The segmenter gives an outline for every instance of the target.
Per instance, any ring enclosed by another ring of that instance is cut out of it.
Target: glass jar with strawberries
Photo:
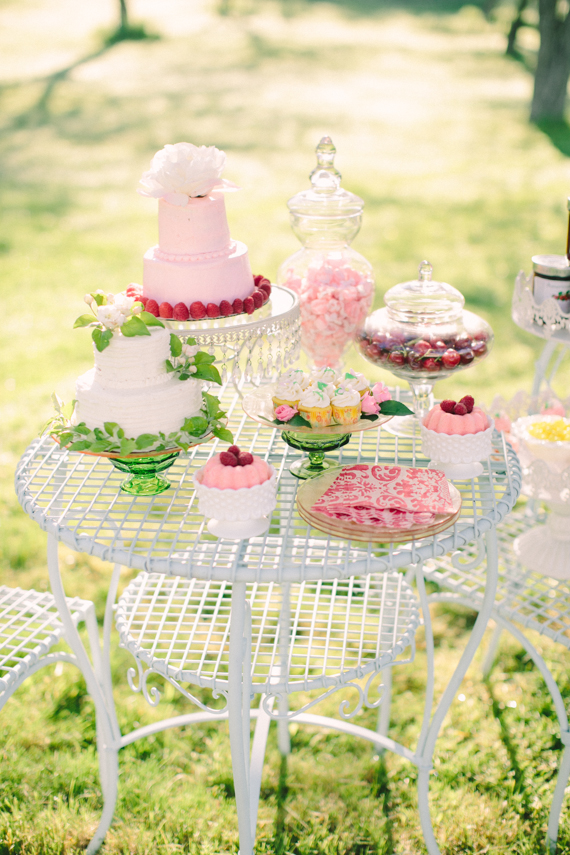
[[[489,353],[493,340],[492,328],[480,317],[464,309],[464,296],[449,284],[432,280],[432,265],[425,260],[419,266],[418,279],[398,284],[385,294],[386,307],[373,312],[366,320],[358,335],[358,346],[364,357],[373,364],[382,366],[398,377],[408,381],[412,389],[416,416],[421,418],[433,404],[432,391],[436,381],[479,362]]]
[[[374,280],[371,263],[349,246],[361,227],[363,200],[340,187],[341,175],[334,166],[335,147],[329,137],[324,137],[316,148],[317,165],[311,174],[311,188],[296,195],[288,201],[292,228],[296,236],[303,244],[303,248],[285,260],[278,271],[277,282],[298,293],[300,303],[302,348],[317,367],[329,366],[339,368],[344,353],[361,327],[372,303],[374,291]]]

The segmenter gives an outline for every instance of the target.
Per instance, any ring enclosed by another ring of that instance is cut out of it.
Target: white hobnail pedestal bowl
[[[216,536],[229,539],[239,540],[261,535],[268,529],[272,512],[276,505],[276,473],[273,467],[268,464],[271,471],[271,477],[262,484],[237,490],[208,487],[201,483],[204,467],[195,472],[193,479],[199,502],[199,510],[205,517],[209,517],[208,530]]]
[[[421,424],[422,452],[431,459],[429,466],[444,472],[447,478],[451,480],[462,480],[476,477],[484,471],[481,462],[490,456],[492,449],[492,435],[495,421],[491,420],[488,429],[473,434],[457,435],[450,435],[430,430]]]

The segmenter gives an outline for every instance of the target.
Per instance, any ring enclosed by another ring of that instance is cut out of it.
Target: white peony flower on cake
[[[196,146],[190,143],[182,142],[175,144],[169,144],[155,154],[151,162],[151,167],[149,171],[144,172],[140,180],[142,187],[138,193],[155,198],[167,197],[167,201],[176,205],[186,205],[189,197],[205,196],[219,183],[226,159],[225,153],[213,146]]]

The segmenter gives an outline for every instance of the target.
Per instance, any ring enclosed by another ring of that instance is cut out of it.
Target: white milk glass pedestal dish
[[[220,489],[202,484],[203,468],[196,472],[193,479],[198,498],[200,512],[209,519],[207,531],[219,537],[235,540],[246,539],[264,534],[269,527],[271,515],[276,505],[276,494],[277,490],[275,469],[271,467],[271,477],[264,483],[250,487],[237,489]]]
[[[471,434],[459,435],[450,435],[427,429],[422,423],[421,427],[422,451],[430,460],[429,467],[442,471],[449,480],[464,480],[474,478],[482,474],[484,467],[482,462],[491,455],[494,423],[491,419],[489,426],[486,430]]]

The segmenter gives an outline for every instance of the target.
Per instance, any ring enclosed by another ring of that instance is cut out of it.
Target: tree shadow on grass
[[[456,13],[465,6],[476,6],[485,12],[489,0],[303,0],[297,3],[297,8],[316,6],[324,4],[336,6],[352,17],[369,17],[391,11],[404,11],[418,15],[427,14],[434,15],[444,15]],[[283,8],[290,4],[290,0],[281,0]]]
[[[570,125],[565,121],[543,120],[535,123],[537,128],[545,134],[556,148],[566,157],[570,157]]]
[[[29,108],[14,117],[11,123],[5,130],[16,130],[49,124],[52,120],[51,101],[57,86],[68,78],[71,73],[79,67],[99,58],[122,41],[156,40],[161,37],[157,34],[148,32],[143,25],[131,25],[127,27],[119,27],[108,32],[102,34],[102,44],[100,48],[76,60],[69,65],[49,75],[34,80],[22,81],[1,85],[0,92],[33,83],[40,83],[42,87],[39,97]]]

